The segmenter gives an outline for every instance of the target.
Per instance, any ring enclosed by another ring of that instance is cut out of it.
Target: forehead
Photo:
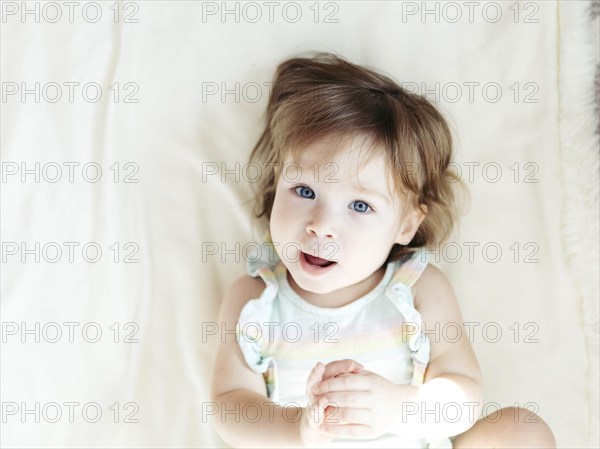
[[[383,150],[374,146],[367,137],[360,136],[354,137],[327,137],[318,139],[306,145],[294,149],[288,152],[286,160],[295,162],[303,166],[308,166],[317,162],[325,163],[332,162],[342,163],[350,168],[358,164],[362,166],[366,165],[371,160],[384,155]]]
[[[375,147],[366,138],[357,137],[340,140],[333,138],[320,139],[294,151],[289,151],[284,162],[296,164],[301,168],[303,173],[326,172],[332,174],[335,179],[340,182],[357,180],[360,187],[364,184],[371,186],[376,185],[387,187],[385,182],[390,183],[386,155],[383,149]]]

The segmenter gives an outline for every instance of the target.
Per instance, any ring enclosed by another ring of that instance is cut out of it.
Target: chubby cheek
[[[290,219],[290,214],[285,210],[287,209],[281,200],[279,191],[277,193],[273,205],[269,222],[271,236],[274,242],[276,241],[279,242],[285,237],[285,230],[288,226],[288,222]]]
[[[360,254],[363,261],[369,264],[379,265],[383,263],[387,257],[392,247],[392,244],[385,234],[387,231],[382,229],[377,231],[359,235],[355,235],[351,242],[355,254]]]

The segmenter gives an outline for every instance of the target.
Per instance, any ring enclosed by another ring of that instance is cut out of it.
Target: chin
[[[303,290],[310,292],[314,294],[327,294],[332,292],[338,289],[339,288],[331,288],[330,285],[325,286],[323,285],[319,285],[312,287],[314,286],[308,285],[304,286],[297,283]]]
[[[329,279],[298,279],[297,277],[293,277],[297,285],[304,290],[316,294],[328,294],[336,291],[348,286],[347,284],[340,284],[338,279],[337,281]]]

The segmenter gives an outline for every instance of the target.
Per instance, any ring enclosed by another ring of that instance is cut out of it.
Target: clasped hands
[[[326,365],[320,362],[315,366],[308,377],[306,392],[308,404],[303,411],[300,427],[300,437],[305,446],[314,447],[328,444],[335,438],[373,439],[385,434],[395,418],[394,410],[398,407],[398,393],[399,387],[378,374],[364,369],[363,365],[353,360],[345,359],[331,362]]]

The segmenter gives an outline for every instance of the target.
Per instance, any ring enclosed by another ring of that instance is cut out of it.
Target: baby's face
[[[347,288],[349,294],[354,286],[365,286],[385,261],[394,243],[408,244],[415,233],[422,218],[411,212],[405,215],[401,211],[409,209],[391,189],[393,184],[386,179],[386,162],[384,154],[375,157],[358,173],[360,141],[355,140],[342,149],[332,161],[316,162],[327,147],[327,141],[321,140],[305,148],[299,161],[286,160],[278,182],[270,220],[271,237],[277,252],[295,282],[300,289],[317,294],[325,294]],[[317,265],[325,261],[316,261],[309,256],[313,256],[337,262],[323,268]],[[361,159],[365,157],[364,150]]]

